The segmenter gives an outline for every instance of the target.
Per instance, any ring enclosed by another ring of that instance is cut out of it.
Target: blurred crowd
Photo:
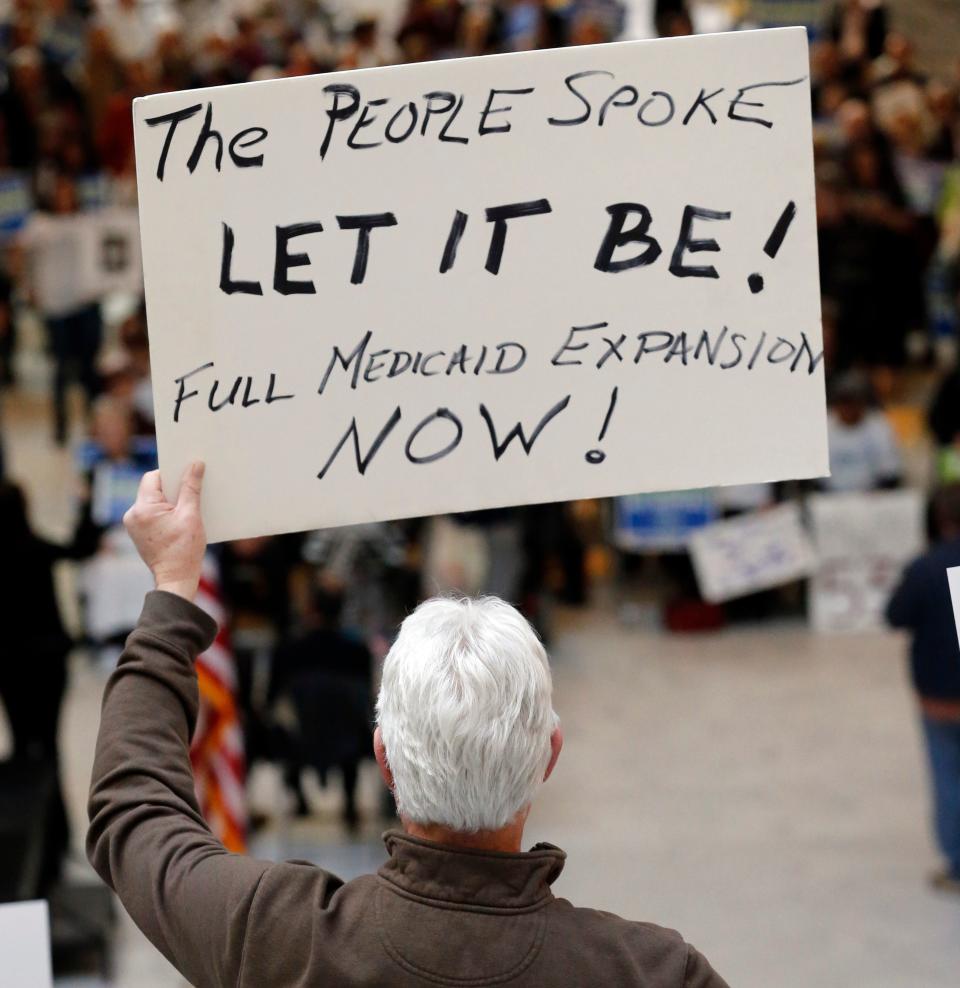
[[[0,390],[16,391],[25,325],[38,326],[51,361],[50,443],[69,446],[81,484],[74,538],[59,546],[33,535],[21,491],[11,480],[0,485],[0,544],[32,564],[14,576],[5,566],[0,601],[9,645],[31,660],[26,667],[0,662],[0,692],[8,709],[26,711],[14,742],[22,752],[56,759],[56,727],[70,640],[58,615],[50,567],[59,558],[81,559],[82,638],[108,662],[134,623],[146,583],[119,525],[141,473],[156,464],[146,318],[140,297],[84,270],[91,243],[115,254],[115,270],[136,280],[139,273],[122,231],[136,201],[131,100],[150,93],[414,61],[616,40],[628,14],[620,0],[412,0],[390,22],[339,0],[6,0],[0,8]],[[832,476],[822,487],[836,491],[869,491],[911,484],[925,489],[960,479],[960,371],[956,367],[960,288],[960,59],[953,74],[929,77],[881,1],[845,0],[829,5],[813,33],[811,70]],[[592,578],[616,568],[607,505],[587,501],[235,542],[218,547],[216,593],[227,614],[248,760],[279,760],[297,810],[309,812],[300,769],[342,770],[345,822],[356,825],[356,767],[364,755],[377,667],[400,617],[424,595],[450,589],[495,593],[518,602],[544,634],[550,635],[550,602],[584,603]],[[660,35],[691,34],[695,23],[689,4],[655,3],[652,22]],[[762,486],[724,494],[723,511],[752,510],[796,492]],[[676,594],[695,601],[697,593],[682,564],[665,565],[662,576]],[[748,26],[750,4],[730,4],[730,27]],[[57,848],[66,847],[65,823],[57,813]],[[44,709],[29,706],[43,678]],[[45,881],[58,872],[51,859]]]

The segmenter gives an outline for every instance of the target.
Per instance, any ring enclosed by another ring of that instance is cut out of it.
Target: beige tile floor
[[[735,988],[955,988],[960,982],[960,901],[927,890],[923,874],[937,862],[928,835],[924,768],[914,712],[904,676],[901,641],[891,634],[817,638],[798,625],[770,626],[701,637],[670,637],[645,626],[623,627],[607,609],[562,615],[553,655],[557,706],[567,734],[564,755],[530,818],[529,841],[549,840],[567,849],[569,861],[555,891],[578,902],[677,927],[706,953]],[[40,397],[29,393],[7,406],[4,422],[12,470],[30,486],[38,526],[54,533],[64,533],[71,488],[69,456],[51,452]],[[258,843],[261,854],[308,856],[348,874],[375,867],[380,854],[373,820],[356,843],[338,837],[329,796],[316,823],[280,823]],[[65,774],[78,845],[82,838],[84,803],[103,676],[77,656],[63,722]],[[182,982],[128,923],[119,942],[116,984],[127,988],[171,988]],[[260,776],[256,787],[260,801],[276,802],[276,779]],[[363,780],[367,806],[374,805],[375,780]],[[74,979],[73,988],[90,988],[98,982]]]

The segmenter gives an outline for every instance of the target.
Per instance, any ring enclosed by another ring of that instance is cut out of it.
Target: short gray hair
[[[405,620],[385,662],[377,706],[377,717],[401,815],[415,823],[440,825],[462,832],[500,829],[531,802],[548,766],[551,753],[551,735],[557,721],[551,702],[552,684],[546,651],[531,626],[515,608],[495,597],[475,599],[434,598],[423,603]]]

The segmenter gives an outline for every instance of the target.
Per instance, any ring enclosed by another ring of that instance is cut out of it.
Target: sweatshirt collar
[[[459,905],[498,909],[525,909],[534,907],[552,898],[550,887],[562,871],[566,855],[562,850],[547,843],[537,844],[531,851],[514,853],[455,848],[435,843],[393,829],[383,836],[390,858],[378,873],[381,878],[401,891],[416,897]]]

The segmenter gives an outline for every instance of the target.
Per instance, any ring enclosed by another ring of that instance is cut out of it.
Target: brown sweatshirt
[[[106,689],[89,802],[88,854],[96,870],[115,891],[140,929],[193,985],[247,988],[420,988],[427,986],[539,988],[727,988],[705,959],[674,931],[575,906],[554,896],[550,886],[562,870],[565,854],[547,843],[517,854],[454,850],[392,831],[384,837],[390,858],[379,872],[346,883],[319,867],[303,862],[271,863],[229,853],[212,835],[197,809],[188,750],[199,702],[193,659],[213,641],[216,625],[203,611],[175,595],[152,592]]]

